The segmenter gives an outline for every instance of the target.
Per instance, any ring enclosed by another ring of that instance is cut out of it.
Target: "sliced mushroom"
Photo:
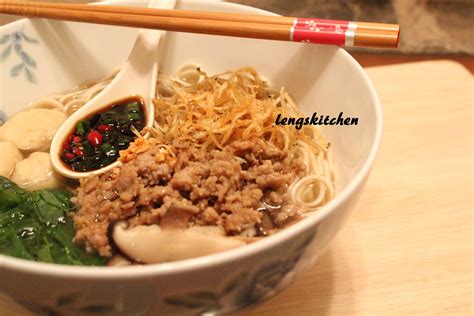
[[[192,205],[178,204],[173,204],[163,217],[160,222],[160,227],[165,230],[170,229],[186,229],[188,225],[189,220],[193,215],[199,211],[199,210],[196,206]]]
[[[115,226],[113,233],[113,239],[118,248],[127,256],[136,261],[144,263],[156,263],[173,261],[202,256],[234,248],[245,244],[245,242],[236,238],[223,236],[220,230],[213,227],[194,227],[184,230],[163,230],[158,225],[142,226],[138,226],[127,229],[125,223],[120,223]]]

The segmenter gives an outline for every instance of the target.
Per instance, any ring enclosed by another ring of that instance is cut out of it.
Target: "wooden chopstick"
[[[178,10],[168,10],[128,7],[34,2],[2,1],[0,7],[1,13],[61,20],[143,28],[158,29],[172,31],[219,35],[287,41],[308,42],[324,44],[389,48],[397,48],[399,33],[399,26],[395,24],[369,23],[344,21],[251,15]]]
[[[44,2],[24,2],[22,5],[45,8],[62,9],[66,9],[82,11],[92,11],[114,13],[120,13],[142,15],[150,16],[173,17],[210,20],[243,22],[271,24],[293,25],[296,17],[272,16],[241,14],[218,12],[201,11],[179,10],[171,10],[133,7],[94,5],[92,8],[90,5],[65,3],[63,4]],[[366,22],[358,22],[358,29],[377,30],[381,30],[399,32],[399,24],[393,24]],[[324,20],[331,24],[334,22],[343,23],[347,21],[339,20]],[[319,21],[325,21],[321,19]]]

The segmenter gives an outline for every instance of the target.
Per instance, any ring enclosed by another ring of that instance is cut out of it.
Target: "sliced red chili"
[[[70,160],[71,159],[72,159],[76,156],[72,153],[68,152],[64,154],[65,158]]]
[[[103,132],[112,130],[113,127],[109,125],[102,124],[98,126],[99,131],[102,131]]]
[[[97,147],[102,143],[103,137],[98,131],[93,130],[88,134],[87,138],[89,142],[92,146]]]
[[[79,147],[74,147],[73,146],[72,151],[75,155],[80,156],[82,157],[84,154],[83,150]]]
[[[72,141],[73,143],[77,144],[81,142],[81,137],[79,136],[73,136]]]
[[[66,142],[69,143],[71,143],[73,138],[73,137],[76,135],[72,134],[70,135],[66,138]]]

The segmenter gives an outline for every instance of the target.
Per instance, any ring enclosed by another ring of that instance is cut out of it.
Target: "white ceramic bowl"
[[[185,314],[228,312],[265,299],[284,287],[307,270],[326,249],[353,207],[367,178],[379,147],[382,130],[382,116],[378,97],[364,70],[345,50],[336,47],[200,35],[169,33],[160,66],[169,73],[175,73],[179,66],[186,63],[193,63],[212,73],[249,65],[253,67],[276,87],[285,86],[291,93],[305,114],[317,113],[336,116],[339,112],[360,118],[357,126],[322,126],[321,129],[333,146],[341,181],[337,197],[314,215],[274,235],[256,243],[223,253],[174,263],[118,268],[75,267],[31,262],[0,255],[0,291],[36,311],[53,311],[70,315],[95,312],[114,315]],[[0,112],[6,117],[24,108],[35,98],[67,89],[85,80],[105,75],[118,66],[127,56],[137,31],[133,29],[39,20],[23,20],[0,27],[0,50],[4,51],[13,42],[13,51],[0,62]],[[180,6],[185,9],[265,14],[270,13],[237,4],[185,2]],[[34,61],[27,63],[14,49],[15,44]],[[18,74],[12,69],[20,63],[24,67]]]

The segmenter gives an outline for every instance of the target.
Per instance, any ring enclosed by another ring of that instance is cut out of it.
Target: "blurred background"
[[[441,59],[448,59],[460,62],[474,74],[474,0],[312,0],[228,0],[227,2],[239,3],[260,8],[286,16],[324,18],[370,22],[376,22],[397,23],[401,25],[401,41],[397,50],[364,49],[348,48],[348,50],[361,65],[365,67],[414,61]],[[80,3],[95,2],[90,0],[41,0],[51,2],[59,2]],[[10,16],[0,15],[0,26],[15,19]],[[204,1],[217,1],[215,0],[200,0]]]

